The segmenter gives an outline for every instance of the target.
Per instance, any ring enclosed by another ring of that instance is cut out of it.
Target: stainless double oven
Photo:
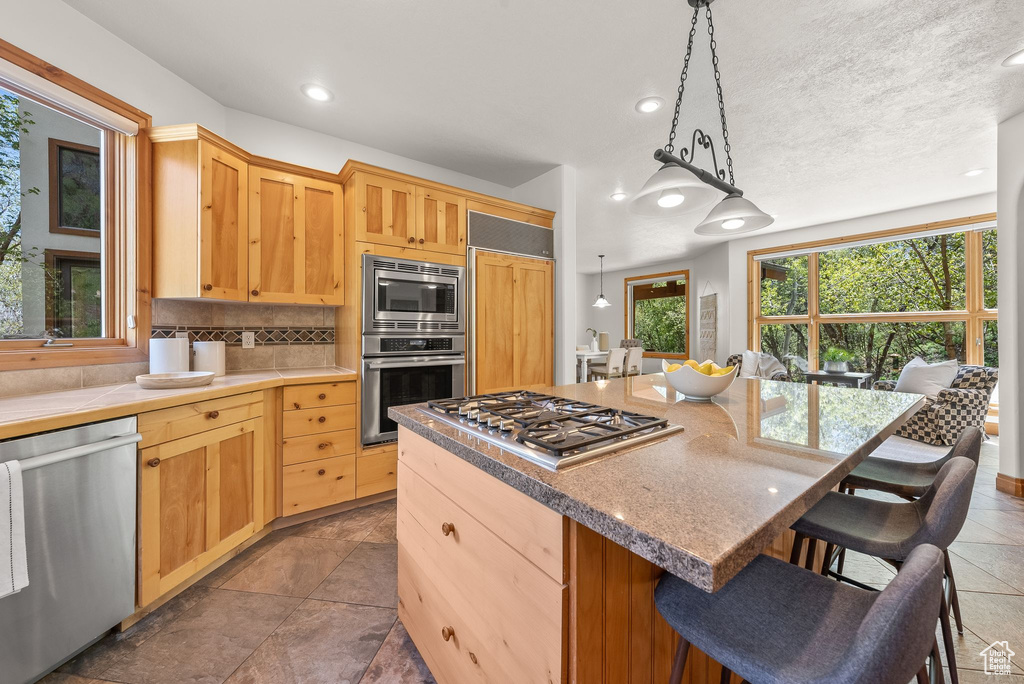
[[[397,424],[386,415],[388,407],[465,395],[466,356],[466,268],[457,266],[363,255],[362,310],[362,444],[367,445],[397,440]]]

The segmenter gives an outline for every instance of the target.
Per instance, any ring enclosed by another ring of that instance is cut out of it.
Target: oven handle
[[[401,368],[405,367],[444,366],[464,365],[466,362],[464,358],[450,359],[439,359],[436,357],[417,357],[394,361],[387,362],[381,361],[366,361],[367,368],[374,369]]]

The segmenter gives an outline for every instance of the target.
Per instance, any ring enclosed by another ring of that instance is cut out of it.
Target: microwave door
[[[417,274],[408,274],[385,271],[377,271],[374,280],[374,319],[379,320],[440,321],[457,321],[459,307],[457,280]]]

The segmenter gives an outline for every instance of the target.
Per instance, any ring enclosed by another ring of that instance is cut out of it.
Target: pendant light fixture
[[[706,206],[719,196],[716,190],[726,195],[697,227],[695,232],[701,235],[733,235],[760,229],[773,223],[774,219],[744,197],[742,190],[736,187],[727,124],[711,7],[713,0],[687,0],[693,11],[687,46],[680,78],[672,123],[667,144],[654,152],[654,159],[662,164],[631,202],[630,208],[633,213],[653,216],[673,216],[691,212]],[[690,146],[681,148],[679,157],[675,155],[675,142],[681,107],[700,12],[703,7],[706,15],[727,170],[719,167],[713,140],[710,135],[699,128],[694,129]],[[711,153],[712,170],[708,171],[693,164],[698,147]]]
[[[600,293],[598,297],[594,302],[593,307],[604,308],[611,306],[610,302],[605,297],[603,293],[603,260],[606,255],[599,255],[600,263]]]

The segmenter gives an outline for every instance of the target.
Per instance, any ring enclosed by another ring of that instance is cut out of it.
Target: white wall
[[[722,244],[692,259],[668,261],[636,268],[604,272],[604,294],[611,306],[601,309],[592,306],[600,290],[600,274],[577,275],[576,335],[574,344],[589,344],[592,338],[586,329],[591,328],[609,333],[611,345],[616,345],[624,336],[625,305],[623,287],[625,278],[670,271],[690,270],[691,317],[688,328],[691,357],[699,356],[699,298],[704,291],[718,294],[718,341],[714,361],[722,365],[733,350],[729,348],[729,311],[730,307],[727,245]],[[644,373],[660,370],[661,359],[644,359]]]
[[[992,194],[981,195],[852,219],[838,222],[737,239],[728,242],[728,269],[729,289],[731,293],[728,330],[731,338],[728,345],[731,349],[742,350],[747,348],[747,253],[752,250],[908,226],[993,212],[996,210],[996,196]],[[1004,272],[1000,271],[1000,281]]]
[[[998,256],[1000,266],[998,288],[999,311],[1000,385],[1000,456],[999,473],[1016,478],[1024,477],[1024,455],[1021,448],[1022,418],[1022,389],[1024,385],[1024,369],[1019,358],[1024,318],[1021,314],[1024,283],[1020,275],[1020,264],[1024,263],[1024,242],[1021,238],[1021,232],[1024,228],[1024,111],[999,124],[998,131]]]

